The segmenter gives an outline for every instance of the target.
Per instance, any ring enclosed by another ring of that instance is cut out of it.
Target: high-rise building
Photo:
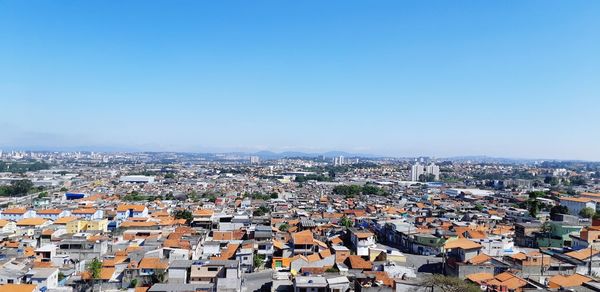
[[[250,163],[253,164],[257,164],[261,161],[260,160],[259,156],[250,156]]]
[[[419,177],[425,173],[425,169],[423,165],[422,165],[418,162],[417,162],[412,166],[411,171],[411,181],[419,181]]]
[[[420,176],[423,175],[432,175],[434,176],[434,180],[439,180],[439,176],[440,172],[439,166],[435,165],[433,162],[430,164],[426,166],[422,165],[418,162],[417,162],[412,166],[411,171],[411,181],[419,181]]]
[[[426,174],[429,174],[434,175],[435,179],[435,180],[439,180],[440,170],[439,166],[435,165],[432,161],[432,163],[426,167]]]
[[[346,161],[345,160],[344,156],[339,156],[334,158],[334,166],[344,165]]]

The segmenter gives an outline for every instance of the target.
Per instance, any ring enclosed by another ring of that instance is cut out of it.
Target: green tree
[[[271,211],[270,210],[270,209],[263,205],[264,206],[261,206],[255,210],[254,209],[253,215],[258,217],[263,216]]]
[[[580,216],[584,218],[592,218],[595,214],[596,213],[595,210],[589,207],[586,207],[580,210],[579,215]]]
[[[583,185],[587,185],[587,179],[583,176],[579,175],[579,176],[570,177],[569,180],[570,180],[570,184],[577,186]]]
[[[346,216],[343,216],[340,220],[340,225],[345,227],[348,228],[353,226],[354,221]]]
[[[261,267],[265,260],[265,259],[264,255],[255,255],[253,258],[253,265],[255,269]]]
[[[196,191],[194,190],[193,190],[187,194],[187,198],[194,202],[197,202],[198,200],[198,195]]]
[[[529,213],[533,218],[537,217],[537,214],[539,210],[540,204],[537,198],[542,196],[546,194],[542,192],[530,192],[529,195],[529,199],[527,204],[528,206]]]
[[[193,220],[193,213],[188,210],[176,210],[174,214],[175,219],[185,219],[188,224]]]
[[[550,210],[550,213],[551,217],[557,214],[568,214],[569,212],[568,207],[560,205],[555,205],[557,206],[553,206]]]
[[[92,290],[94,290],[95,282],[99,279],[101,274],[102,262],[96,258],[94,258],[87,264],[86,269],[90,276],[90,280],[92,281]]]
[[[22,180],[12,181],[11,185],[13,189],[13,195],[19,196],[24,195],[26,195],[33,186],[33,183],[29,180],[25,179],[27,180]]]
[[[279,230],[284,232],[288,230],[290,226],[288,225],[290,224],[283,222],[285,223],[283,223],[279,226]]]
[[[421,174],[418,179],[420,183],[421,182],[431,182],[435,181],[435,175],[431,174]]]
[[[157,269],[153,275],[152,276],[152,282],[153,284],[160,283],[164,283],[167,275],[165,270],[161,269]]]
[[[137,279],[132,279],[129,285],[129,288],[133,288],[137,287],[138,281]]]

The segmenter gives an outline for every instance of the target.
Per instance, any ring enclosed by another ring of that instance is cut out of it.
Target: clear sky
[[[38,1],[0,0],[0,147],[118,147],[144,150],[205,151],[299,150],[316,152],[334,150],[400,156],[430,155],[439,157],[461,155],[600,160],[600,1],[246,1]]]

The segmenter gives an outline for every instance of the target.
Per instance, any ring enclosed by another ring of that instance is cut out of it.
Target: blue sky
[[[432,155],[437,157],[463,155],[600,160],[600,121],[600,1],[78,1],[13,1],[0,1],[0,147],[60,148],[85,146],[177,151],[286,150],[315,151],[340,150],[398,156]]]

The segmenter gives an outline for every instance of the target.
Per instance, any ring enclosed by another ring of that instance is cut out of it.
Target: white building
[[[116,219],[120,221],[124,221],[131,217],[141,218],[145,218],[149,217],[148,209],[146,206],[142,205],[127,205],[123,204],[125,205],[119,205],[117,208]]]
[[[353,246],[356,250],[356,255],[363,256],[369,256],[369,248],[376,246],[375,239],[375,235],[371,232],[367,230],[360,230],[354,228],[350,229],[351,235],[350,239]]]
[[[419,177],[424,174],[425,174],[425,167],[419,163],[418,162],[414,164],[411,169],[411,181],[419,181]]]
[[[592,209],[595,210],[597,205],[595,200],[590,198],[563,197],[561,197],[560,200],[560,205],[567,207],[569,210],[569,214],[576,215],[578,215],[581,210],[587,207]]]
[[[28,210],[24,208],[9,208],[11,209],[6,209],[1,211],[1,219],[16,221],[23,219],[35,217],[36,215],[36,211],[34,210]]]
[[[436,181],[439,180],[440,170],[439,166],[438,166],[433,163],[431,163],[431,164],[427,166],[425,170],[426,174],[429,174],[434,175]]]
[[[153,176],[135,175],[129,175],[127,176],[121,176],[119,180],[120,182],[129,183],[154,183],[155,179]]]
[[[423,175],[432,175],[434,176],[434,180],[439,180],[440,171],[439,166],[438,166],[433,163],[430,164],[426,166],[422,165],[418,162],[417,162],[412,166],[411,171],[411,181],[419,181],[420,176]]]
[[[482,252],[492,257],[502,257],[502,256],[515,254],[516,252],[514,248],[514,241],[512,238],[500,236],[492,236],[482,239],[470,239],[476,242],[482,246]]]
[[[37,217],[55,221],[59,218],[64,217],[70,216],[71,214],[72,213],[68,210],[56,209],[44,209],[40,210],[37,210]]]

